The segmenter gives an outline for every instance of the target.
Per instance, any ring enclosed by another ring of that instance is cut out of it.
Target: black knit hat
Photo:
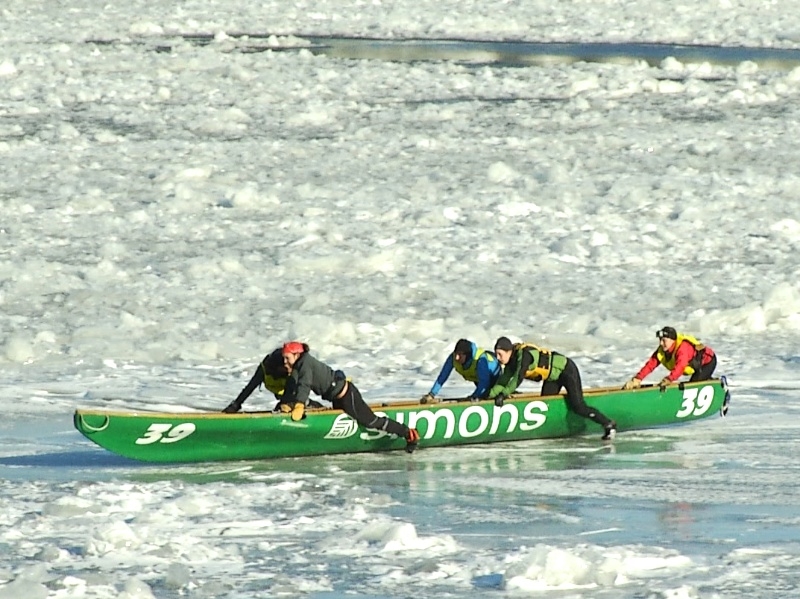
[[[454,354],[470,356],[472,355],[472,344],[469,340],[461,338],[455,345]]]
[[[656,334],[658,339],[666,338],[674,340],[678,339],[677,338],[677,332],[673,327],[665,326],[660,329]]]
[[[514,346],[510,339],[504,336],[499,338],[498,338],[495,344],[494,349],[496,350],[513,351]]]

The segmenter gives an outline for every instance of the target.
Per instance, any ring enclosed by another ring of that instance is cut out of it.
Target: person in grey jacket
[[[305,409],[309,402],[310,393],[313,392],[332,404],[335,409],[341,409],[359,424],[369,429],[380,430],[403,438],[407,441],[406,451],[413,452],[420,438],[418,431],[390,418],[376,415],[365,401],[357,387],[350,381],[341,370],[334,370],[310,354],[308,346],[297,341],[284,343],[282,350],[284,365],[289,374],[281,402],[291,406],[291,418],[295,421],[301,420],[305,415]]]

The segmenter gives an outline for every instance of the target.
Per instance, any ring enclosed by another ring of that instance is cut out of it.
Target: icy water
[[[291,45],[282,47],[269,43],[274,36],[267,34],[248,33],[231,35],[238,50],[243,52],[290,51],[306,48],[315,54],[334,58],[400,61],[446,60],[472,64],[495,64],[506,67],[594,62],[624,64],[646,63],[656,67],[669,58],[684,63],[724,65],[735,66],[747,61],[758,64],[760,68],[789,70],[800,65],[800,49],[688,44],[551,42],[535,43],[520,41],[491,41],[460,39],[416,39],[390,40],[359,38],[305,36]],[[207,35],[180,36],[182,40],[202,45],[214,43],[214,36]],[[168,41],[155,45],[157,51],[166,52],[172,49]],[[90,43],[113,43],[109,40],[89,40]]]
[[[781,407],[797,410],[796,389],[737,389],[728,418],[715,417],[687,426],[621,434],[611,446],[589,438],[424,450],[408,456],[402,453],[191,465],[147,465],[116,457],[92,445],[71,428],[68,413],[19,418],[3,434],[0,463],[5,518],[11,525],[4,534],[6,573],[17,572],[16,580],[0,591],[0,597],[49,596],[114,597],[121,587],[132,597],[228,596],[262,597],[297,594],[320,598],[405,596],[396,586],[429,595],[481,597],[492,591],[515,596],[535,591],[553,597],[776,597],[789,596],[797,583],[800,529],[795,455],[800,424],[795,418],[777,425],[774,413]]]

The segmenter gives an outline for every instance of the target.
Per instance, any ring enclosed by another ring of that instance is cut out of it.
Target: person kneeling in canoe
[[[664,387],[674,382],[683,375],[690,375],[689,382],[693,382],[709,380],[712,376],[717,364],[715,352],[692,336],[678,332],[672,327],[666,326],[656,332],[656,336],[659,341],[659,345],[641,369],[635,376],[625,383],[623,389],[635,389],[641,387],[642,381],[661,364],[671,372],[659,382],[659,386]]]
[[[367,428],[383,431],[404,438],[407,444],[406,451],[413,452],[420,438],[418,431],[390,418],[377,416],[363,399],[359,390],[345,375],[341,370],[334,371],[329,366],[310,355],[308,346],[296,341],[284,343],[282,350],[283,361],[289,375],[282,401],[292,406],[291,415],[292,420],[299,421],[305,416],[305,409],[309,401],[309,395],[311,391],[319,395],[325,400],[332,403],[334,409],[341,409],[359,424]]]
[[[443,365],[440,373],[430,391],[420,399],[420,403],[437,403],[436,396],[454,369],[465,379],[475,384],[475,390],[467,399],[475,401],[487,398],[490,389],[496,382],[501,372],[500,365],[492,353],[480,348],[474,343],[466,339],[461,339],[456,343],[453,353],[448,356]]]
[[[495,405],[502,406],[506,398],[512,394],[525,379],[542,382],[541,396],[556,395],[563,387],[566,392],[566,403],[568,408],[579,416],[589,419],[601,425],[604,429],[603,440],[613,440],[616,434],[616,423],[608,418],[598,410],[587,405],[584,399],[579,369],[573,360],[559,353],[527,343],[513,344],[508,337],[499,337],[495,344],[495,354],[498,360],[503,366],[503,373],[490,391],[489,398],[495,400]]]

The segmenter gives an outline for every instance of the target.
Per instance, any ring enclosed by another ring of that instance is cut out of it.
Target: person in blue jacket
[[[426,395],[421,398],[420,403],[435,403],[439,400],[436,397],[454,369],[465,379],[475,384],[475,390],[467,399],[474,401],[487,398],[490,389],[495,384],[501,373],[501,367],[494,354],[479,347],[474,343],[466,339],[460,339],[456,344],[454,350],[445,361],[439,375],[431,389]]]

